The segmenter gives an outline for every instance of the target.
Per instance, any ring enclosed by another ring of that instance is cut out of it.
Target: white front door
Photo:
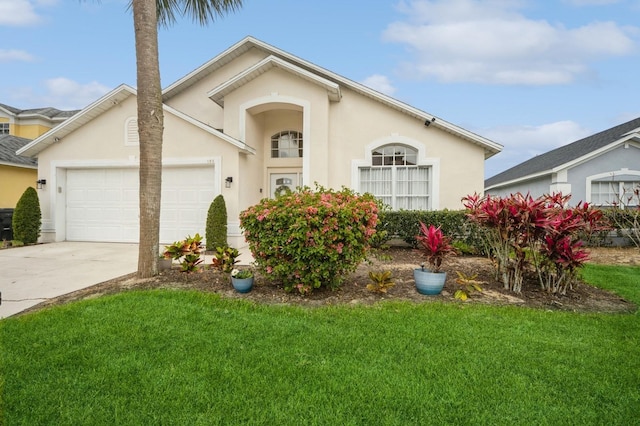
[[[302,186],[302,182],[301,173],[270,173],[270,194],[271,198],[275,198],[276,194],[276,190],[282,194],[287,188],[291,191],[295,191],[298,186]]]

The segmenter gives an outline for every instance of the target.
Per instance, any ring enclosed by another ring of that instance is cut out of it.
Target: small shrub
[[[227,215],[226,204],[221,193],[213,200],[209,208],[207,218],[205,235],[206,237],[206,248],[208,251],[212,251],[219,247],[227,247]]]
[[[18,202],[14,211],[12,220],[13,236],[15,240],[21,241],[25,244],[32,244],[36,243],[40,235],[41,221],[41,211],[38,196],[36,190],[32,187],[28,187],[22,195]]]
[[[451,241],[449,237],[445,236],[439,227],[437,228],[431,225],[428,228],[424,223],[420,222],[420,234],[415,237],[419,245],[430,266],[430,272],[439,273],[443,260],[449,255],[456,255],[455,248],[451,245]]]
[[[234,248],[230,247],[217,247],[212,262],[212,266],[219,271],[225,273],[231,273],[234,269],[235,265],[239,262],[237,259],[240,254],[238,250]]]
[[[375,235],[378,209],[376,199],[369,194],[359,195],[346,188],[336,191],[317,186],[315,191],[306,187],[287,195],[283,195],[275,199],[265,199],[240,214],[241,226],[258,268],[265,278],[281,281],[287,291],[296,289],[305,295],[322,286],[334,289],[340,286],[345,276],[356,268],[365,259],[371,238]]]
[[[455,282],[461,286],[461,288],[457,289],[454,294],[454,298],[459,299],[463,301],[467,300],[474,291],[482,292],[480,285],[484,283],[483,281],[476,280],[478,273],[471,276],[467,276],[459,271],[456,271],[458,277]]]
[[[179,271],[188,273],[196,271],[198,266],[202,261],[201,255],[202,249],[202,238],[197,232],[194,237],[189,236],[184,240],[175,242],[169,246],[165,246],[165,250],[163,256],[168,259],[172,259],[178,261],[183,260],[180,262],[181,270]]]
[[[387,270],[382,272],[369,272],[369,277],[372,282],[366,286],[371,291],[377,293],[387,293],[388,289],[392,288],[395,284],[392,280],[392,275],[391,271]]]

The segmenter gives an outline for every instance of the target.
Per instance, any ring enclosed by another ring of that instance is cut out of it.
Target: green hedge
[[[428,225],[440,226],[444,234],[452,238],[455,243],[466,245],[473,253],[486,254],[488,249],[485,243],[484,230],[467,219],[465,210],[410,211],[402,210],[398,211],[383,211],[379,216],[378,230],[387,231],[386,239],[400,239],[413,247],[417,247],[417,242],[415,237],[419,231],[419,222],[421,221]],[[592,247],[612,245],[612,236],[620,236],[624,234],[619,227],[632,228],[634,223],[638,222],[638,212],[633,210],[604,209],[603,213],[610,221],[613,231],[604,231],[585,238],[587,245]]]
[[[437,227],[440,227],[444,234],[454,240],[454,242],[461,243],[469,247],[473,251],[479,253],[485,253],[485,246],[482,229],[467,220],[466,211],[461,210],[413,211],[402,210],[398,211],[386,211],[380,215],[380,222],[377,229],[386,231],[389,239],[397,238],[402,240],[413,247],[417,247],[417,241],[415,237],[419,232],[419,223],[422,222],[428,225],[432,224]]]

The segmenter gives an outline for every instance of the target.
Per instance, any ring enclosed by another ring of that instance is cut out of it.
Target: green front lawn
[[[638,315],[582,314],[503,307],[429,303],[423,305],[388,303],[365,307],[346,306],[309,309],[279,306],[262,306],[201,293],[163,290],[127,293],[85,301],[0,321],[0,360],[2,392],[0,424],[51,425],[173,424],[354,425],[495,424],[590,424],[625,425],[640,424],[640,322]],[[623,274],[601,280],[636,303],[640,303],[639,269],[616,267]],[[590,280],[607,270],[602,266],[587,266],[584,276]]]

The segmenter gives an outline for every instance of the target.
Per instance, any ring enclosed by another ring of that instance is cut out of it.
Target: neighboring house
[[[512,193],[529,193],[534,197],[559,192],[572,195],[570,203],[574,205],[581,201],[588,202],[598,206],[609,206],[628,196],[629,190],[640,183],[640,117],[532,158],[497,175],[485,180],[485,192],[492,195],[506,196]]]
[[[29,139],[35,139],[72,116],[79,111],[62,111],[55,108],[39,108],[22,110],[0,103],[0,134],[8,134]]]
[[[459,209],[462,196],[483,190],[484,160],[501,151],[500,145],[253,38],[247,37],[163,90],[164,120],[161,243],[169,243],[204,230],[208,208],[215,195],[223,194],[228,212],[229,244],[238,247],[243,246],[238,213],[264,198],[273,196],[278,188],[317,184],[332,188],[349,187],[359,192],[371,192],[396,209]],[[45,188],[39,192],[43,216],[43,241],[64,240],[138,242],[138,175],[139,153],[136,114],[136,90],[123,84],[18,152],[39,159],[39,176],[48,180]]]
[[[35,159],[16,155],[16,151],[75,114],[78,111],[63,111],[53,108],[42,108],[22,110],[0,103],[0,208],[14,208],[19,198],[29,186],[36,187],[37,175],[37,163]]]
[[[17,202],[26,189],[30,186],[36,188],[37,174],[37,161],[32,158],[17,155],[16,152],[31,142],[31,140],[6,134],[0,134],[0,208],[15,208]]]

